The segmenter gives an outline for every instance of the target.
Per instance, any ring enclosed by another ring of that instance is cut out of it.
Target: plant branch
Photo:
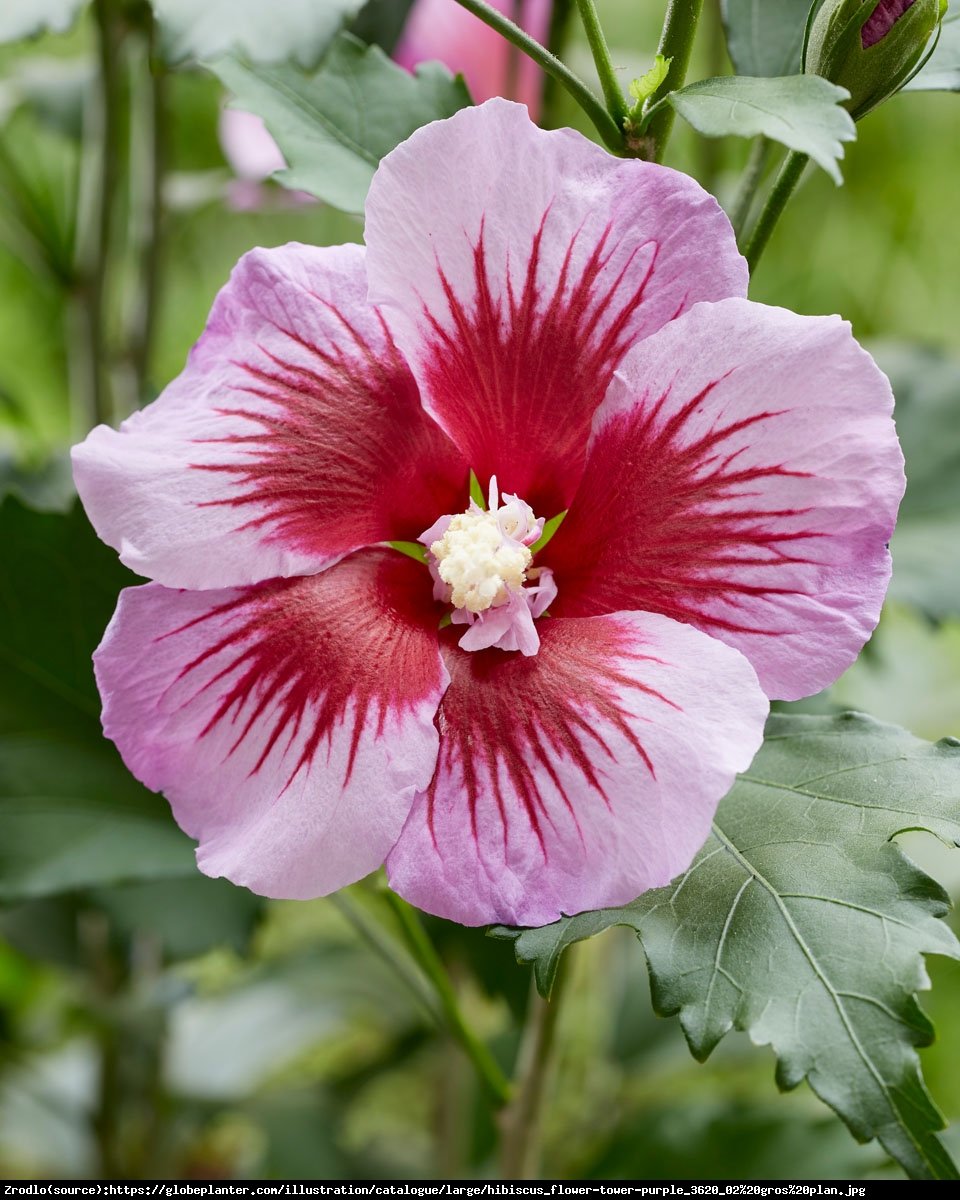
[[[487,1047],[468,1026],[460,1009],[455,991],[439,956],[420,920],[417,912],[394,892],[387,890],[385,894],[398,918],[403,934],[418,964],[433,984],[450,1031],[470,1059],[498,1106],[507,1105],[511,1096],[511,1086]]]
[[[114,238],[120,171],[120,145],[122,134],[120,114],[121,92],[119,35],[112,0],[95,0],[93,8],[97,33],[99,60],[100,109],[99,118],[99,167],[93,203],[91,242],[83,272],[91,355],[93,409],[96,421],[109,422],[114,416],[110,385],[108,313],[108,265]]]
[[[622,127],[628,111],[628,106],[611,60],[609,51],[596,9],[594,0],[577,0],[577,4],[605,98],[608,112],[618,127]]]
[[[331,903],[370,947],[392,970],[425,1010],[430,1017],[439,1023],[441,1014],[431,995],[427,992],[418,973],[414,970],[390,937],[386,936],[376,922],[371,920],[358,904],[343,891],[328,896]]]
[[[688,68],[693,44],[704,0],[669,0],[658,50],[659,54],[671,60],[669,71],[660,91],[664,95],[683,86]],[[673,127],[675,112],[670,103],[659,106],[646,128],[646,157],[655,162],[661,162]]]
[[[166,167],[168,134],[167,85],[166,67],[156,56],[156,25],[151,15],[146,32],[140,102],[142,128],[141,135],[145,151],[141,161],[139,218],[134,229],[134,242],[138,260],[137,279],[139,291],[134,303],[128,350],[133,379],[134,403],[139,406],[149,399],[149,371],[160,291],[164,221],[163,186]]]
[[[592,121],[607,147],[615,153],[623,153],[624,145],[620,129],[600,100],[585,83],[553,54],[513,22],[483,0],[455,0],[463,7],[496,31],[528,56],[564,87]]]
[[[744,251],[752,275],[786,205],[797,185],[809,160],[808,156],[792,150],[785,159],[771,192],[757,221]]]
[[[729,214],[738,242],[742,242],[752,206],[765,169],[770,148],[770,140],[761,136],[754,141],[733,202]]]
[[[549,28],[547,36],[547,47],[554,56],[558,57],[567,40],[574,11],[574,0],[554,0],[551,10]],[[557,103],[562,89],[554,75],[545,74],[542,95],[542,116],[541,123],[547,128],[556,128],[559,123],[556,115]]]
[[[556,1028],[569,967],[569,948],[561,963],[549,1002],[537,992],[535,980],[531,979],[531,995],[526,1024],[518,1056],[514,1098],[502,1114],[501,1125],[502,1132],[500,1174],[503,1179],[539,1179],[539,1161],[542,1126],[543,1104],[552,1067]]]

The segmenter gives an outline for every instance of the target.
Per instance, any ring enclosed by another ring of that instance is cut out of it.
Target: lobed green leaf
[[[751,138],[763,135],[810,157],[838,183],[842,182],[837,162],[843,155],[843,142],[855,140],[855,123],[840,103],[849,96],[845,90],[813,75],[794,75],[776,78],[729,76],[704,80],[669,94],[666,99],[682,117],[703,135],[713,137],[733,135]]]
[[[276,0],[269,3],[253,0],[151,0],[162,35],[161,43],[166,57],[173,62],[188,58],[206,60],[232,51],[254,62],[275,63],[292,60],[306,67],[315,66],[341,28],[360,11],[364,0]]]
[[[933,1029],[916,1002],[915,991],[930,986],[922,958],[927,952],[960,957],[960,945],[942,919],[950,904],[943,890],[908,860],[890,839],[903,830],[926,829],[951,844],[960,844],[960,743],[952,738],[934,745],[856,713],[836,717],[773,715],[763,748],[719,808],[713,834],[688,871],[668,886],[645,894],[622,908],[580,914],[537,930],[493,930],[494,936],[515,938],[518,959],[533,963],[539,988],[548,995],[564,948],[617,924],[635,928],[649,961],[655,1007],[663,1016],[678,1013],[692,1053],[703,1060],[731,1028],[746,1030],[757,1044],[770,1044],[778,1055],[777,1082],[785,1090],[807,1079],[820,1097],[838,1112],[859,1141],[876,1138],[913,1178],[958,1178],[956,1169],[935,1134],[944,1122],[922,1083],[916,1049],[932,1041]]]
[[[381,158],[420,126],[448,116],[471,102],[463,81],[436,63],[425,64],[413,75],[394,64],[377,46],[366,46],[348,33],[339,35],[319,69],[309,72],[290,64],[256,67],[238,57],[226,57],[209,65],[236,97],[236,106],[261,116],[283,152],[289,167],[275,177],[287,187],[308,192],[344,211],[361,212],[370,182]]]
[[[741,75],[771,77],[790,75],[799,71],[805,26],[811,6],[819,7],[819,0],[720,0],[729,54],[737,72]]]

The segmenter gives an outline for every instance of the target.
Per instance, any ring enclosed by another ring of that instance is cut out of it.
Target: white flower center
[[[454,607],[477,614],[507,601],[510,591],[517,591],[523,586],[526,572],[532,561],[532,554],[528,547],[513,538],[518,522],[511,516],[511,532],[502,529],[498,512],[475,510],[454,516],[442,537],[428,547],[435,560],[439,576],[451,589],[451,602]]]
[[[502,505],[495,476],[490,482],[488,511],[471,501],[468,511],[442,517],[418,538],[428,548],[428,565],[434,580],[434,599],[451,604],[450,623],[469,627],[458,643],[463,650],[474,651],[494,647],[530,655],[537,653],[540,639],[533,622],[544,614],[558,592],[549,567],[532,567],[533,547],[543,535],[544,520],[535,516],[530,506],[516,495],[506,495]]]

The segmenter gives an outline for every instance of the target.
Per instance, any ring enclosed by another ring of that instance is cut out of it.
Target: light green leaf
[[[84,4],[86,0],[3,0],[0,10],[0,44],[14,41],[46,31],[57,33],[67,30]]]
[[[953,0],[942,22],[939,41],[930,59],[922,69],[903,89],[909,91],[960,91],[960,2]]]
[[[855,123],[840,103],[849,96],[846,91],[817,76],[794,75],[780,78],[722,77],[705,80],[671,93],[666,98],[680,115],[702,134],[713,137],[732,135],[746,137],[766,136],[810,157],[838,183],[842,182],[837,160],[843,157],[842,143],[856,138]]]
[[[639,78],[632,80],[629,86],[629,94],[636,102],[641,108],[645,101],[655,94],[668,76],[672,59],[657,53],[652,67]]]
[[[811,4],[819,7],[820,0],[722,0],[722,12],[729,54],[739,75],[773,77],[793,74],[799,71],[804,31]]]
[[[894,565],[890,596],[918,608],[934,619],[960,615],[960,444],[955,434],[960,418],[960,361],[921,347],[889,344],[873,348],[879,364],[889,376],[896,398],[895,416],[906,462],[907,488],[891,547]]]
[[[112,745],[103,738],[90,658],[110,617],[121,585],[137,582],[97,540],[78,507],[68,516],[31,512],[9,498],[0,507],[0,542],[17,571],[4,572],[0,586],[0,843],[0,900],[11,901],[90,885],[195,874],[196,868],[191,843],[177,828],[164,800],[147,792],[129,775]]]
[[[431,63],[420,67],[414,76],[392,63],[378,47],[368,47],[348,34],[340,34],[319,70],[309,73],[289,64],[255,68],[232,56],[211,64],[211,68],[236,97],[238,107],[261,115],[283,152],[289,166],[275,177],[286,186],[310,193],[342,210],[361,213],[368,186],[381,158],[423,124],[449,116],[471,101],[462,80],[453,78],[440,64]]]
[[[362,0],[283,0],[184,0],[151,0],[161,30],[164,53],[172,62],[187,58],[208,59],[233,51],[254,62],[270,63],[293,60],[305,67],[315,66],[339,31],[363,6]]]
[[[773,715],[760,754],[720,806],[713,834],[688,871],[668,886],[645,894],[622,908],[585,913],[537,930],[494,930],[495,936],[515,936],[518,959],[534,963],[540,990],[548,992],[565,946],[619,924],[636,929],[649,961],[655,1006],[661,1015],[679,1014],[691,1051],[703,1060],[731,1028],[746,1030],[756,1044],[771,1044],[778,1057],[777,1080],[782,1089],[793,1088],[805,1078],[862,1142],[875,1136],[912,1178],[957,1178],[956,1170],[935,1134],[944,1122],[923,1086],[915,1047],[928,1044],[934,1034],[913,993],[930,985],[921,955],[932,952],[960,958],[960,945],[942,918],[950,904],[942,890],[887,840],[903,830],[922,828],[960,845],[960,742],[949,740],[933,745],[856,713],[838,717]]]

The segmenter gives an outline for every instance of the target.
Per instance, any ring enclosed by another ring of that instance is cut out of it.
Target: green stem
[[[671,60],[669,71],[659,92],[664,95],[683,86],[688,69],[693,43],[704,0],[669,0],[663,28],[658,49],[659,54]],[[657,110],[645,131],[647,143],[646,157],[655,162],[662,162],[676,114],[671,104],[664,104]]]
[[[100,146],[99,169],[94,202],[93,235],[87,267],[86,287],[89,310],[88,315],[93,377],[93,406],[97,421],[110,422],[114,416],[110,382],[109,322],[108,313],[108,262],[113,244],[120,174],[121,96],[119,38],[112,0],[95,0],[93,8],[97,29],[100,81]]]
[[[701,36],[706,42],[706,61],[705,68],[707,77],[713,78],[724,74],[727,61],[726,43],[719,0],[706,0],[701,19]],[[696,139],[695,150],[697,165],[696,178],[707,191],[716,194],[718,180],[725,158],[725,143],[723,139],[702,136]]]
[[[141,135],[144,151],[140,181],[140,212],[134,239],[138,260],[138,293],[133,308],[133,322],[129,337],[129,355],[133,376],[134,399],[138,407],[149,400],[149,372],[159,298],[164,224],[163,186],[167,155],[168,125],[166,68],[156,57],[156,33],[154,21],[151,17],[145,39],[141,104]]]
[[[738,240],[741,244],[756,193],[762,179],[770,147],[769,139],[761,136],[754,141],[734,200],[730,210],[730,219]]]
[[[512,44],[522,51],[562,85],[590,118],[607,147],[616,153],[622,153],[624,146],[621,131],[600,100],[586,84],[553,54],[513,22],[482,0],[456,0],[459,4],[499,33]]]
[[[402,931],[417,962],[434,986],[449,1029],[467,1055],[498,1106],[507,1105],[511,1096],[511,1086],[487,1047],[468,1026],[460,1009],[456,994],[438,953],[429,938],[415,910],[391,890],[385,893],[399,921]]]
[[[551,10],[550,23],[547,38],[547,48],[557,58],[567,41],[574,9],[574,0],[554,0]],[[542,97],[542,116],[541,123],[546,128],[556,128],[561,122],[557,109],[561,90],[559,83],[553,75],[545,74]]]
[[[628,107],[611,60],[606,41],[593,0],[577,0],[577,4],[605,98],[608,111],[618,127],[622,127],[628,111]]]
[[[789,199],[797,185],[809,160],[807,155],[792,150],[786,158],[781,168],[772,190],[755,225],[744,252],[752,274]]]
[[[553,1063],[556,1028],[569,967],[570,950],[568,949],[559,969],[549,1001],[543,999],[537,991],[535,981],[531,979],[531,995],[527,1018],[517,1062],[514,1098],[502,1114],[500,1169],[501,1179],[539,1179],[543,1107]]]
[[[377,924],[369,918],[359,905],[343,892],[330,895],[329,900],[360,936],[392,970],[433,1020],[439,1021],[441,1015],[430,994],[426,991],[418,974],[401,954],[391,938],[385,935]]]

